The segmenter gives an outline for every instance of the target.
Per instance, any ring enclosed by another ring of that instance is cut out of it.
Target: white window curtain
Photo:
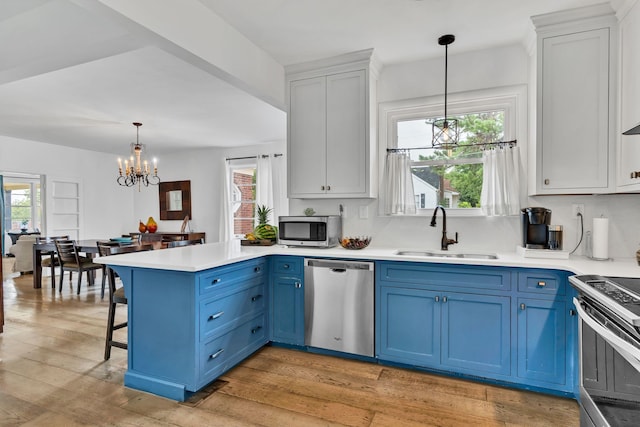
[[[520,213],[519,178],[520,174],[519,161],[519,149],[517,146],[508,148],[498,148],[491,150],[486,150],[483,154],[483,185],[481,195],[481,209],[484,214],[488,216],[498,216],[517,215]]]
[[[411,170],[411,160],[409,155],[405,152],[388,152],[386,157],[382,193],[381,214],[388,215],[405,214],[403,215],[416,214],[416,208],[413,184],[413,176]]]
[[[226,159],[222,159],[223,164],[221,168],[221,172],[223,175],[220,182],[222,183],[222,192],[220,204],[219,240],[221,242],[229,241],[232,240],[233,234],[233,218],[231,200],[230,163]]]
[[[279,154],[271,155],[257,155],[256,160],[256,205],[264,205],[272,209],[269,218],[269,224],[277,224],[279,215],[288,215],[289,211],[289,206],[286,196],[286,191],[285,186],[287,181],[285,176],[286,166],[284,163],[284,156]],[[258,220],[256,217],[256,226]]]
[[[269,221],[269,223],[273,224],[273,219],[274,198],[272,172],[272,157],[268,155],[256,155],[256,207],[262,205],[272,209]],[[258,225],[258,219],[256,215],[255,221],[255,225]]]
[[[285,216],[289,214],[289,210],[286,183],[286,173],[287,167],[284,155],[272,155],[271,162],[273,198],[273,211],[272,216],[273,224],[277,225],[278,217],[281,216]]]

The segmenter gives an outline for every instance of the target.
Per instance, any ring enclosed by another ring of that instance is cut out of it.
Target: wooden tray
[[[275,244],[275,242],[271,240],[266,239],[258,240],[243,240],[245,239],[241,240],[241,246],[270,246]]]

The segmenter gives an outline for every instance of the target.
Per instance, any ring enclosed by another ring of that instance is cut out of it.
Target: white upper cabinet
[[[371,110],[375,102],[375,75],[370,63],[371,50],[354,53],[355,57],[344,56],[328,60],[294,66],[287,69],[289,109],[288,120],[288,198],[364,198],[375,197],[375,132],[371,131],[375,117]]]
[[[635,3],[629,11],[625,14],[620,23],[621,76],[620,83],[620,133],[626,131],[640,123],[640,53],[638,49],[640,45],[640,4]],[[619,140],[618,161],[618,192],[640,192],[640,135],[618,135]]]
[[[615,191],[615,134],[617,35],[617,24],[613,12],[608,4],[557,13],[532,17],[537,33],[537,92],[535,169],[528,172],[536,175],[531,182],[534,188],[529,189],[529,194],[584,194],[607,193]]]

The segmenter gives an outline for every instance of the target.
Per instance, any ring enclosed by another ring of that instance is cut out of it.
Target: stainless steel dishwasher
[[[305,345],[314,347],[367,356],[374,356],[374,264],[370,262],[316,259],[304,259],[305,331]]]

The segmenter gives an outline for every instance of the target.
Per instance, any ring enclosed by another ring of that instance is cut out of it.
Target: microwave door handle
[[[604,339],[640,373],[640,351],[632,345],[619,337],[591,317],[582,307],[579,301],[574,296],[573,301],[580,318],[599,335]]]

